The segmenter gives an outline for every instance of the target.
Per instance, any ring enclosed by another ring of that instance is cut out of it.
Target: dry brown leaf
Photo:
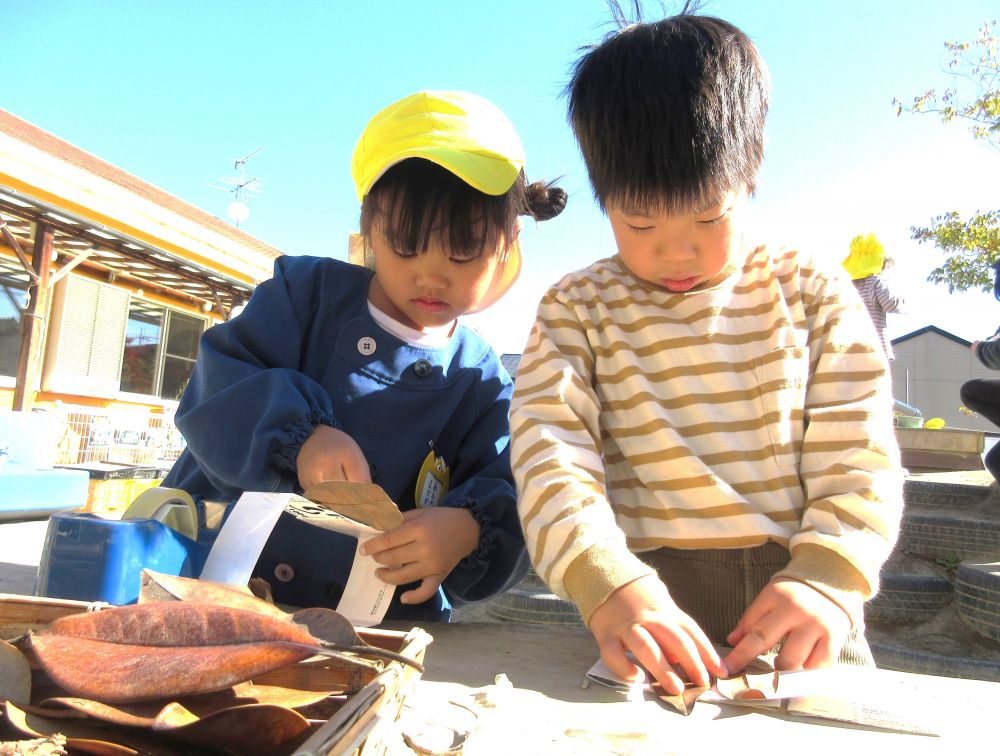
[[[690,714],[693,710],[695,703],[702,694],[709,690],[709,686],[694,686],[688,683],[681,694],[666,694],[658,684],[654,684],[653,688],[656,692],[661,702],[673,711],[686,716]]]
[[[288,614],[273,604],[258,598],[250,593],[224,584],[160,573],[147,569],[142,570],[139,604],[178,600],[197,603],[225,606],[257,612],[278,619],[286,620],[290,618]]]
[[[8,700],[18,704],[30,702],[31,693],[31,674],[30,665],[27,658],[19,649],[5,641],[0,640],[0,700]]]
[[[27,643],[49,676],[72,695],[113,703],[153,699],[220,690],[268,671],[306,659],[317,653],[334,653],[318,649],[318,641],[302,626],[244,610],[183,602],[117,607],[97,613],[73,615],[56,620],[44,631],[28,636]]]
[[[383,531],[398,527],[402,522],[402,515],[398,507],[378,484],[348,481],[325,481],[309,487],[303,495],[312,502],[320,504],[344,516]]]
[[[6,721],[13,729],[29,738],[49,737],[58,734],[64,735],[69,749],[74,753],[97,754],[103,756],[135,756],[141,753],[154,753],[165,756],[180,752],[140,732],[115,733],[87,724],[83,721],[48,717],[31,712],[7,702],[3,709]]]
[[[234,703],[231,696],[227,705],[218,707],[199,716],[177,701],[162,706],[154,715],[138,706],[115,707],[96,701],[74,698],[49,699],[43,707],[27,707],[30,712],[50,718],[57,717],[67,709],[50,709],[54,706],[64,707],[106,724],[121,727],[141,728],[191,745],[240,753],[265,754],[287,752],[290,745],[307,736],[310,726],[307,719],[287,706],[276,703]],[[317,694],[307,694],[313,703]],[[113,733],[109,733],[109,740],[117,740]]]
[[[229,708],[254,704],[264,704],[296,709],[311,706],[331,695],[334,691],[306,691],[289,688],[243,683],[221,691],[194,696],[182,697],[165,704],[163,700],[129,703],[112,706],[102,702],[76,697],[54,697],[40,702],[40,707],[54,710],[48,716],[57,716],[56,712],[70,709],[110,723],[141,727],[153,727],[155,722],[163,726],[181,726]]]
[[[337,645],[348,646],[366,646],[370,645],[358,635],[354,626],[347,618],[331,609],[322,607],[314,607],[299,610],[290,616],[293,621],[307,628],[314,637]]]
[[[265,756],[286,754],[311,733],[311,724],[301,714],[285,707],[268,704],[251,704],[227,708],[178,727],[171,727],[165,724],[159,724],[153,729],[159,734],[167,734],[171,737],[193,745],[223,748],[232,753]]]

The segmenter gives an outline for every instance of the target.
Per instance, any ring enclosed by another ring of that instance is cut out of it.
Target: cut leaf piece
[[[378,484],[348,481],[325,481],[310,487],[304,492],[303,496],[311,501],[322,505],[344,516],[383,531],[398,527],[402,522],[402,515],[398,507]]]
[[[288,620],[291,616],[273,604],[258,598],[251,593],[225,584],[165,574],[143,568],[139,599],[140,604],[179,600],[194,603],[210,604],[254,611],[277,619]]]

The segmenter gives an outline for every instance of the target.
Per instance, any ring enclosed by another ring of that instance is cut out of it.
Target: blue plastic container
[[[40,562],[35,594],[41,596],[92,601],[103,601],[117,605],[135,603],[139,595],[141,571],[145,568],[168,574],[195,578],[199,576],[217,531],[199,531],[205,535],[194,541],[155,519],[111,520],[87,513],[58,513],[50,518]]]

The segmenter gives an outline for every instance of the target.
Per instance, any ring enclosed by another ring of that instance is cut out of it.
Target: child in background
[[[877,591],[880,567],[895,544],[902,508],[902,478],[892,421],[892,398],[886,359],[875,344],[873,328],[847,278],[798,252],[759,245],[744,236],[748,203],[761,162],[769,83],[765,64],[744,32],[720,19],[682,14],[656,22],[628,25],[583,54],[568,87],[570,116],[598,202],[609,218],[618,252],[562,279],[544,295],[519,367],[511,410],[512,452],[522,525],[534,567],[555,593],[576,602],[609,668],[626,679],[641,674],[627,652],[673,694],[684,687],[674,663],[696,684],[742,670],[753,658],[780,645],[778,669],[810,668],[844,661],[873,664],[863,633],[863,602]],[[713,645],[717,643],[734,646],[723,660]]]
[[[366,542],[364,549],[383,565],[379,577],[407,589],[397,591],[387,618],[449,619],[451,601],[483,601],[515,584],[527,571],[508,450],[511,380],[490,345],[456,319],[491,305],[509,289],[520,271],[519,214],[545,220],[560,213],[566,193],[545,183],[526,183],[523,150],[513,126],[494,104],[463,92],[424,91],[393,103],[370,120],[353,153],[352,172],[361,206],[361,240],[372,269],[325,258],[288,256],[277,259],[273,278],[259,284],[241,315],[204,333],[195,369],[175,419],[189,446],[163,482],[200,498],[233,501],[245,491],[298,492],[325,480],[371,481],[381,486],[403,511],[404,524]],[[262,554],[255,573],[270,583],[276,601],[301,606],[336,606],[351,566],[355,542],[336,549],[337,536],[282,515]]]
[[[901,313],[905,300],[892,292],[880,275],[892,261],[885,256],[884,247],[873,233],[855,236],[851,241],[849,254],[843,261],[843,267],[848,271],[858,292],[863,300],[874,325],[881,345],[890,361],[894,359],[891,342],[886,336],[886,313]]]

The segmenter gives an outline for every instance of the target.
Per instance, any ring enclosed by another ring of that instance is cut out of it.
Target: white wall
[[[930,331],[892,345],[896,356],[892,366],[894,397],[920,409],[924,418],[941,417],[952,427],[995,432],[1000,430],[985,418],[963,414],[958,410],[962,403],[959,394],[961,384],[972,378],[989,378],[1000,379],[1000,371],[992,371],[983,366],[967,346],[941,334]]]

